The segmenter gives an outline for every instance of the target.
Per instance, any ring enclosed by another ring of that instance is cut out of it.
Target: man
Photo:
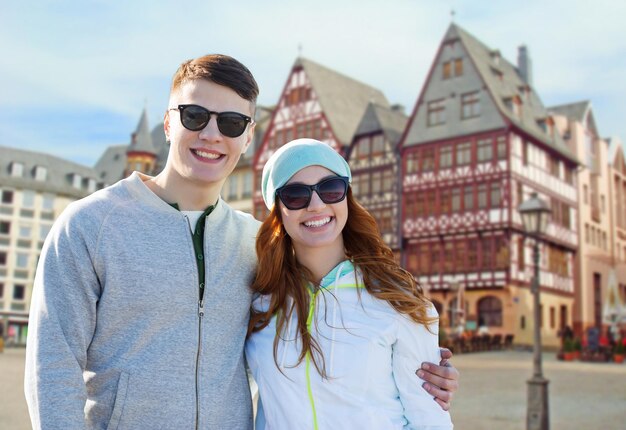
[[[183,63],[174,76],[163,129],[171,145],[165,169],[154,178],[138,173],[69,206],[55,224],[42,250],[34,287],[27,350],[25,390],[33,428],[112,428],[241,429],[252,428],[252,409],[243,353],[251,295],[249,287],[256,266],[255,237],[259,223],[250,216],[233,210],[219,196],[223,184],[251,142],[255,126],[253,120],[258,87],[250,71],[235,59],[221,55],[210,55]],[[456,390],[457,370],[430,364],[433,374],[420,369],[430,391],[446,409],[452,392]]]

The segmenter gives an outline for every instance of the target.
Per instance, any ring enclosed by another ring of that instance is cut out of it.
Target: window
[[[52,194],[43,194],[42,205],[42,209],[45,210],[53,210],[54,206],[54,202],[55,196]]]
[[[30,190],[24,190],[22,194],[22,206],[27,208],[31,208],[34,207],[35,196],[35,192]]]
[[[434,148],[427,148],[423,150],[422,165],[422,172],[426,172],[434,170],[435,151]]]
[[[51,225],[49,225],[41,224],[39,230],[39,239],[42,241],[44,241],[51,229]]]
[[[459,58],[454,60],[455,72],[455,76],[461,76],[463,73],[463,62],[462,58]]]
[[[468,243],[467,250],[467,254],[468,258],[467,262],[468,266],[471,270],[475,270],[478,266],[478,254],[477,247],[478,249],[477,243],[479,243],[475,240],[470,239]]]
[[[382,180],[382,172],[380,171],[376,171],[378,172],[373,172],[371,176],[372,186],[372,193],[375,194],[380,194],[381,190]]]
[[[238,186],[238,175],[234,174],[230,176],[228,180],[229,184],[228,189],[228,198],[229,200],[233,200],[237,198]]]
[[[509,268],[510,258],[510,252],[508,242],[506,238],[502,237],[496,237],[495,242],[496,256],[495,269],[506,270]]]
[[[461,209],[461,188],[457,187],[452,189],[452,196],[451,200],[452,204],[452,211],[455,212],[459,212]]]
[[[418,170],[418,164],[419,156],[417,151],[415,151],[408,154],[407,153],[406,160],[406,167],[405,169],[407,174],[416,173]]]
[[[490,201],[491,208],[496,208],[500,207],[502,202],[501,197],[501,188],[499,183],[497,182],[492,182],[490,185],[491,188],[490,193]]]
[[[471,163],[471,142],[464,142],[466,143],[461,143],[457,145],[456,150],[456,162],[458,166],[466,165]]]
[[[504,137],[498,137],[497,142],[497,157],[499,160],[506,159],[507,156],[506,151],[506,138]]]
[[[528,163],[528,144],[525,140],[522,144],[522,157],[523,165],[527,165]]]
[[[452,204],[451,190],[449,189],[442,189],[440,192],[440,200],[441,214],[449,214],[451,210]]]
[[[442,99],[428,102],[427,126],[434,126],[444,124],[446,119],[445,116],[445,99]]]
[[[384,139],[382,135],[378,135],[373,137],[372,146],[372,154],[375,155],[380,155],[384,153],[385,146],[384,143]]]
[[[555,329],[556,325],[556,316],[555,307],[551,306],[549,310],[550,318],[550,327],[551,329]]]
[[[487,189],[488,185],[485,183],[481,183],[483,184],[479,184],[477,188],[478,206],[479,209],[485,209],[487,206]]]
[[[465,259],[467,255],[467,251],[468,243],[464,240],[455,242],[455,261],[453,271],[460,272],[465,271],[466,269]]]
[[[32,229],[30,226],[25,225],[21,225],[19,231],[19,237],[22,238],[29,238],[31,237]]]
[[[252,194],[252,174],[249,170],[244,173],[243,182],[243,197],[246,198],[251,196]]]
[[[25,253],[17,253],[16,260],[16,266],[19,268],[28,268],[28,266],[29,254]]]
[[[0,234],[5,235],[6,235],[10,234],[10,230],[11,224],[9,221],[0,221]]]
[[[449,79],[451,76],[451,66],[452,66],[450,61],[446,62],[444,62],[442,66],[442,75],[443,79]]]
[[[492,296],[486,296],[479,300],[477,305],[478,309],[478,317],[479,321],[483,321],[485,325],[490,326],[494,326],[498,327],[502,326],[502,304],[501,300],[496,297]]]
[[[477,148],[477,156],[478,162],[482,162],[489,161],[493,159],[493,145],[491,139],[483,140],[478,141]]]
[[[47,178],[47,170],[45,167],[41,166],[35,166],[33,174],[35,180],[38,181],[45,181]]]
[[[0,283],[0,298],[3,298],[4,294],[4,284],[2,283]]]
[[[430,250],[431,260],[431,266],[430,273],[440,273],[440,247],[439,243],[432,243],[431,246]]]
[[[371,149],[370,151],[371,146],[370,143],[371,143],[369,138],[364,138],[358,143],[357,148],[357,158],[361,159],[368,158],[370,157]]]
[[[12,162],[11,165],[10,169],[10,173],[12,177],[21,177],[23,176],[23,172],[24,166],[22,163],[18,162]]]
[[[583,200],[585,204],[588,204],[589,200],[588,198],[589,194],[588,191],[588,187],[587,185],[583,185]]]
[[[461,119],[465,119],[472,118],[480,116],[480,105],[479,92],[475,91],[470,93],[464,94],[461,97]]]
[[[3,190],[2,193],[2,203],[5,204],[9,204],[13,203],[13,191],[5,190]]]
[[[451,145],[446,145],[439,148],[439,169],[444,169],[450,167],[452,164],[452,149],[453,149]]]
[[[473,187],[470,185],[464,188],[464,210],[467,211],[473,209],[474,205],[473,191]]]
[[[16,300],[22,300],[24,299],[25,291],[25,286],[23,285],[16,284],[15,286],[14,284],[13,299]]]
[[[519,271],[523,271],[525,268],[525,253],[524,238],[525,237],[522,236],[518,237],[517,245],[518,269]]]
[[[0,251],[0,266],[5,266],[7,261],[7,253],[4,251]]]
[[[383,172],[382,187],[382,191],[385,192],[392,192],[394,189],[393,184],[394,186],[394,177],[393,173],[394,173],[392,169],[387,169]]]

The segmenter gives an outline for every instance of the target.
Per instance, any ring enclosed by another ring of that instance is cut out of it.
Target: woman
[[[350,188],[351,172],[345,160],[326,144],[310,139],[297,139],[280,148],[268,161],[263,171],[262,188],[264,201],[271,211],[257,237],[258,271],[252,289],[260,294],[253,304],[246,350],[248,364],[259,387],[260,399],[256,429],[452,429],[450,417],[421,386],[421,382],[415,375],[415,364],[422,361],[439,362],[437,314],[411,275],[398,266],[391,251],[382,241],[374,220],[354,199]]]

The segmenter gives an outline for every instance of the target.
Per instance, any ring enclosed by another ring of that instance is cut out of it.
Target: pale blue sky
[[[527,44],[532,59],[535,86],[546,106],[591,99],[601,135],[626,138],[626,32],[622,18],[626,15],[626,2],[603,0],[500,1],[490,0],[396,0],[236,1],[158,1],[35,0],[13,1],[3,0],[0,9],[0,145],[47,152],[92,166],[108,145],[127,143],[143,109],[147,105],[151,127],[159,122],[166,107],[170,77],[183,60],[208,53],[224,53],[236,57],[251,69],[261,87],[260,104],[275,104],[301,45],[303,56],[382,90],[392,103],[402,103],[410,113],[416,101],[439,44],[449,24],[452,7],[457,13],[454,21],[515,64],[518,45]]]

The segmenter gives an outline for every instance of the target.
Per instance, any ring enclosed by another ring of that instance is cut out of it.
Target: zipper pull
[[[202,317],[203,317],[204,313],[203,301],[202,299],[198,301],[199,307],[199,316]]]

